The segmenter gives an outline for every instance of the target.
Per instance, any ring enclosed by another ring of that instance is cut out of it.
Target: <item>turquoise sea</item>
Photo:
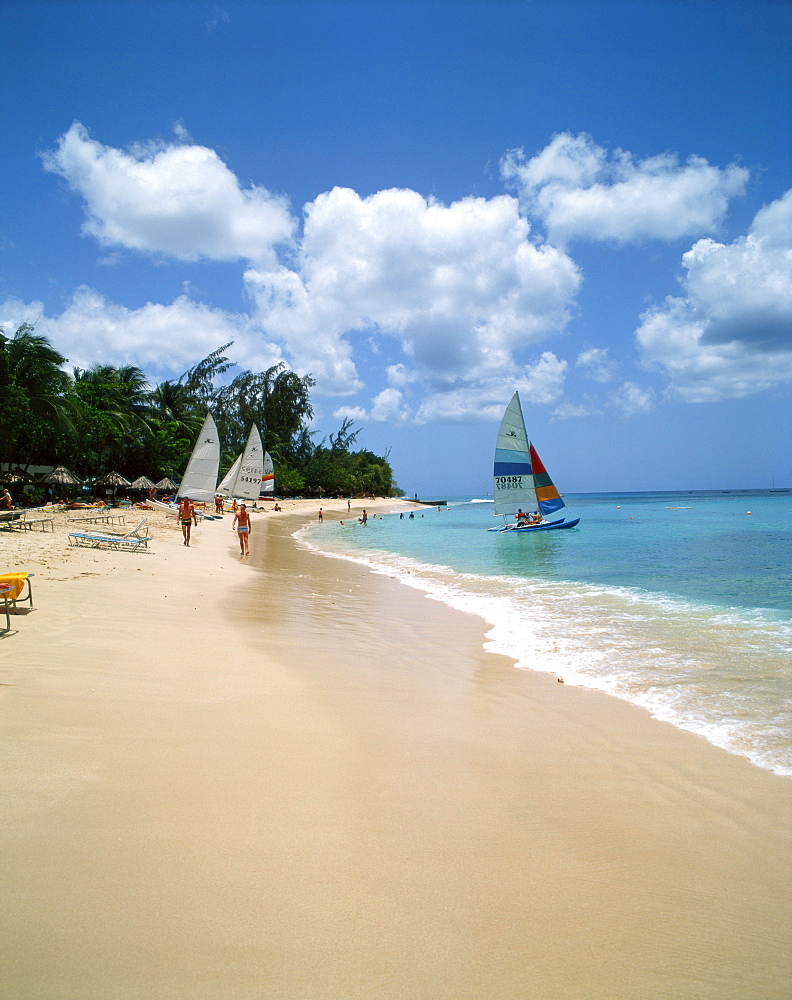
[[[361,562],[456,608],[474,613],[489,623],[486,648],[514,657],[518,668],[553,672],[567,683],[594,687],[649,709],[652,714],[780,774],[792,773],[792,494],[789,490],[565,495],[567,518],[581,517],[578,528],[542,533],[487,532],[497,522],[488,497],[448,498],[448,506],[418,509],[413,518],[388,515],[361,525],[357,519],[308,525],[296,534],[301,543],[329,555]]]

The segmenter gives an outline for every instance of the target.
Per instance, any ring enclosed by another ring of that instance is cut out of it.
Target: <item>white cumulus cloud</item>
[[[670,296],[660,305],[645,312],[635,337],[646,365],[663,370],[670,379],[670,394],[690,402],[703,402],[742,397],[776,389],[792,380],[792,190],[757,213],[748,234],[727,245],[700,239],[682,258],[686,273],[682,281],[684,297]]]
[[[529,227],[513,197],[465,198],[448,206],[409,190],[383,190],[364,199],[351,189],[335,188],[306,205],[304,232],[296,270],[251,268],[244,276],[257,307],[257,319],[267,334],[283,342],[302,369],[321,372],[326,385],[338,392],[359,389],[359,378],[353,365],[350,334],[367,329],[396,339],[411,364],[413,375],[434,388],[451,388],[476,373],[485,379],[514,369],[514,353],[564,328],[581,279],[578,269],[567,255],[550,246],[538,245],[529,240]]]
[[[615,362],[609,358],[609,352],[607,348],[593,348],[589,347],[580,353],[576,361],[576,367],[580,369],[584,376],[600,383],[610,382],[614,377],[617,366]]]
[[[233,359],[244,366],[265,368],[283,359],[277,347],[264,341],[246,316],[224,312],[193,301],[182,294],[169,304],[148,303],[136,310],[108,301],[92,288],[80,287],[65,308],[58,316],[47,316],[41,303],[25,303],[15,299],[7,299],[0,308],[0,326],[9,333],[25,320],[35,323],[36,332],[45,336],[68,360],[68,367],[86,368],[96,363],[117,365],[134,364],[149,372],[156,372],[164,377],[178,376],[202,358],[229,341],[234,341]]]
[[[588,135],[556,134],[546,148],[529,159],[522,148],[509,151],[500,161],[503,180],[517,189],[526,211],[542,220],[551,241],[561,246],[576,238],[630,242],[653,238],[665,240],[717,231],[731,200],[744,192],[749,172],[733,163],[722,170],[699,156],[692,156],[682,165],[675,154],[664,153],[641,160],[618,148],[611,156]]]
[[[87,218],[83,229],[105,247],[121,247],[152,254],[165,254],[188,262],[200,259],[274,262],[274,247],[292,240],[294,224],[285,200],[260,187],[241,188],[238,180],[213,150],[195,144],[145,145],[122,151],[92,140],[84,126],[76,122],[59,140],[55,149],[42,157],[45,168],[60,175],[85,201]]]

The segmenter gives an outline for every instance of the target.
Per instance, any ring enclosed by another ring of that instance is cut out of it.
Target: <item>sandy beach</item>
[[[320,505],[296,501],[253,515],[250,558],[241,558],[230,516],[200,523],[187,549],[175,522],[152,512],[149,551],[120,552],[68,547],[66,515],[58,515],[54,533],[0,531],[0,572],[33,571],[35,612],[12,617],[12,632],[0,636],[1,801],[0,997],[15,1000],[252,1000],[401,1000],[617,1000],[683,998],[781,1000],[792,993],[792,783],[598,692],[558,684],[554,675],[515,670],[512,660],[483,651],[484,623],[362,567],[300,549],[291,535]],[[399,501],[356,501],[351,514],[396,509]],[[322,502],[326,520],[347,518],[346,502]]]

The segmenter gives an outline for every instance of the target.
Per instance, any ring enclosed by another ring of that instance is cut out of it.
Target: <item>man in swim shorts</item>
[[[249,514],[243,502],[234,516],[233,526],[237,531],[242,555],[249,555],[249,538],[251,527],[251,523]]]
[[[197,527],[197,516],[194,508],[189,498],[183,497],[179,505],[179,511],[178,515],[182,528],[184,540],[183,544],[189,546],[190,544],[191,528],[194,523]]]

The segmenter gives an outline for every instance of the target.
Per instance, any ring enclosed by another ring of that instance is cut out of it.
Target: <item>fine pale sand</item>
[[[229,517],[200,524],[189,549],[164,515],[150,515],[154,537],[149,554],[68,549],[62,517],[53,535],[0,533],[0,570],[33,569],[36,612],[12,618],[13,632],[0,639],[0,710],[2,720],[0,867],[0,996],[5,1000],[270,1000],[518,1000],[663,1000],[681,998],[771,1000],[791,993],[790,783],[605,695],[556,683],[556,677],[516,670],[509,659],[482,651],[484,625],[382,575],[299,549],[290,535],[319,505],[293,503],[282,513],[254,513],[250,558],[242,560]],[[325,503],[326,518],[347,518],[346,505]]]

